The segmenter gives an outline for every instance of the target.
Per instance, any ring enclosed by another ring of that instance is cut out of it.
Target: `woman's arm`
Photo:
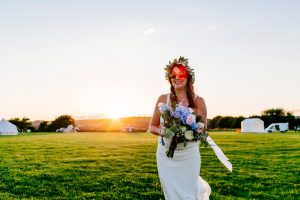
[[[164,135],[164,130],[160,128],[160,113],[158,108],[158,104],[163,102],[164,98],[164,95],[161,95],[158,99],[155,106],[153,114],[149,127],[150,132],[154,134],[154,135],[158,135],[160,136]]]
[[[203,98],[201,97],[197,97],[196,100],[196,114],[201,116],[202,120],[202,123],[204,123],[204,127],[203,132],[205,132],[207,128],[207,110],[205,102]]]

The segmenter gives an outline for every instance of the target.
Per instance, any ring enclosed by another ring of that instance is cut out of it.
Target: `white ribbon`
[[[213,140],[208,135],[207,140],[207,141],[214,151],[218,158],[227,169],[231,172],[232,172],[232,165],[229,161],[229,159],[225,156],[223,152]]]

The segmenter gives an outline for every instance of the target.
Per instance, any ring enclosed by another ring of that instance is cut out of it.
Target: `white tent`
[[[0,135],[17,135],[18,133],[17,127],[13,124],[11,122],[7,121],[4,119],[3,118],[0,122]]]
[[[264,121],[260,120],[262,119],[256,118],[247,118],[249,119],[244,119],[241,123],[241,132],[245,132],[243,133],[250,132],[261,133],[265,132],[264,129]]]

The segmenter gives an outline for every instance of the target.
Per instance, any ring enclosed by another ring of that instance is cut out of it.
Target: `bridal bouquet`
[[[165,132],[165,137],[172,140],[171,141],[169,148],[167,151],[167,156],[173,158],[174,152],[176,148],[178,143],[184,143],[184,146],[186,146],[187,142],[199,141],[207,147],[208,143],[206,140],[208,136],[207,132],[202,132],[198,133],[198,128],[204,128],[204,124],[201,121],[201,116],[196,116],[192,109],[184,106],[180,103],[175,105],[173,109],[169,107],[166,103],[161,103],[157,106],[159,106],[159,110],[164,122]],[[162,143],[164,146],[163,138]]]

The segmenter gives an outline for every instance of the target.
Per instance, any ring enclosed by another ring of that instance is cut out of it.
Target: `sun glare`
[[[126,108],[125,110],[124,107],[120,106],[116,106],[114,103],[114,106],[108,106],[106,110],[104,111],[106,116],[109,118],[116,120],[120,119],[120,118],[129,116],[129,113],[126,112]]]
[[[117,120],[121,118],[122,117],[124,116],[122,116],[118,113],[111,113],[106,115],[108,116],[106,117],[113,119],[113,120]]]
[[[100,97],[98,98],[93,99],[89,99],[84,105],[86,105],[86,107],[81,108],[86,111],[84,112],[91,113],[101,113],[102,117],[117,120],[121,118],[126,117],[133,116],[132,107],[129,102],[125,99],[122,99],[122,102],[119,101],[120,97],[112,95],[107,95],[106,97],[102,99],[103,103],[99,106]]]

